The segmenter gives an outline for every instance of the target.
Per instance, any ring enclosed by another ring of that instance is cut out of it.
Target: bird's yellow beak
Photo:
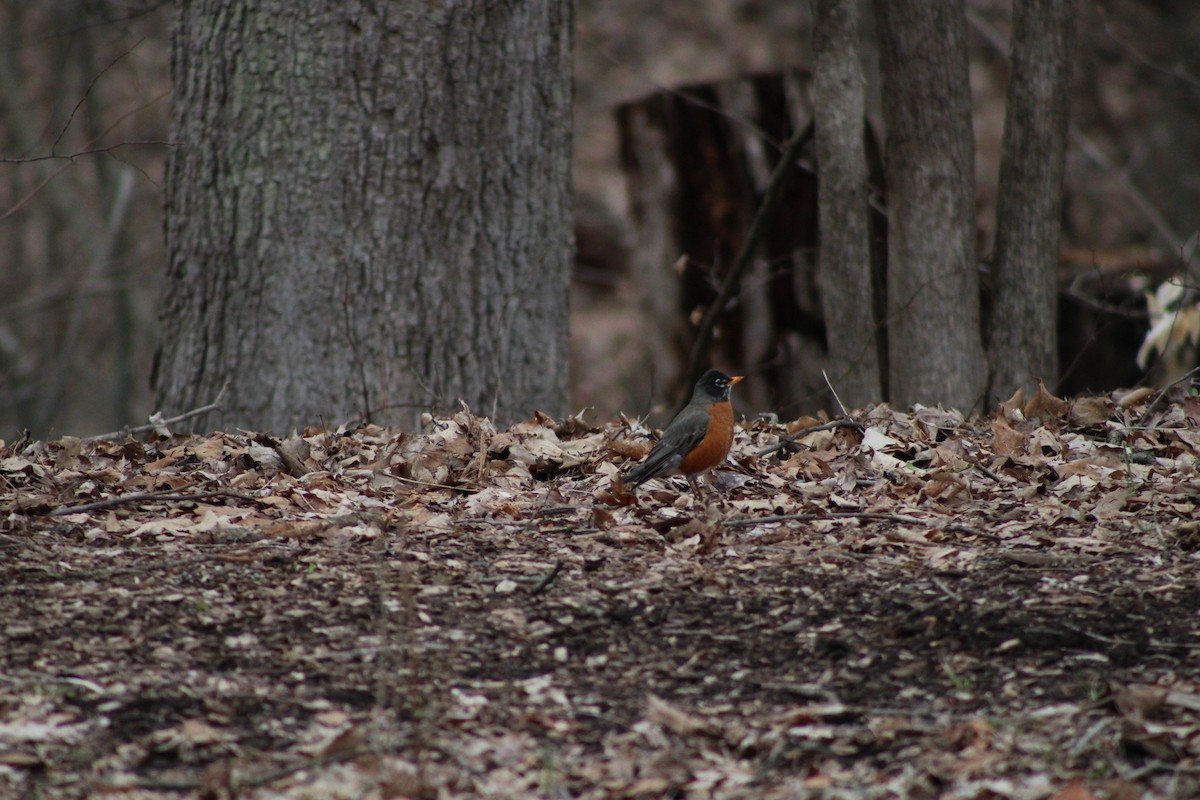
[[[729,385],[731,386],[735,385],[743,380],[743,376],[732,376],[729,381]]]

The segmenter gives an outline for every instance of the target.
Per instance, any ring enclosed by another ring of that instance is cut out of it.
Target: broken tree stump
[[[714,297],[750,226],[769,177],[781,156],[783,143],[798,131],[809,140],[785,183],[781,206],[767,223],[755,260],[742,279],[741,290],[719,319],[709,363],[755,376],[741,398],[748,407],[792,414],[833,407],[822,374],[826,357],[824,323],[817,281],[817,174],[812,136],[811,79],[806,71],[764,74],[661,91],[622,105],[616,110],[622,167],[627,177],[633,229],[632,282],[646,324],[644,342],[659,385],[681,400],[690,390],[684,371],[697,324]],[[868,132],[868,153],[872,184],[882,187],[882,161],[875,137]],[[884,246],[871,248],[879,276],[883,275]],[[881,243],[885,225],[881,212],[873,225]]]

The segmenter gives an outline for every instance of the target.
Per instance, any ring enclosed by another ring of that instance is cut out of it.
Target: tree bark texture
[[[1054,386],[1058,378],[1057,305],[1057,271],[1073,42],[1076,7],[1074,0],[1015,0],[1011,67],[999,179],[992,312],[989,335],[991,370],[989,406],[1005,400],[1019,385],[1034,391],[1037,377]]]
[[[448,410],[464,400],[476,411],[512,420],[539,409],[555,415],[566,411],[570,210],[571,55],[573,3],[554,0],[491,3],[313,2],[194,0],[179,4],[172,34],[173,151],[167,171],[166,230],[169,262],[162,311],[162,343],[155,381],[159,407],[172,413],[205,404],[228,382],[225,410],[206,424],[276,431],[364,416],[380,422],[410,424],[423,409]]]
[[[885,167],[888,192],[888,309],[889,385],[892,402],[903,408],[915,403],[943,403],[968,412],[984,400],[986,369],[980,326],[979,280],[975,253],[974,154],[963,1],[877,0],[874,5],[879,27],[884,119],[887,131]]]
[[[813,0],[813,45],[815,61],[813,80],[816,149],[819,180],[819,265],[818,272],[831,368],[830,379],[841,401],[852,409],[885,399],[880,358],[886,358],[882,321],[883,287],[877,287],[872,268],[868,171],[864,145],[865,91],[859,48],[859,5],[857,0]]]

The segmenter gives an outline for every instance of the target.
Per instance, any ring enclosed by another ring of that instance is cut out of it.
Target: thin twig
[[[131,47],[120,54],[98,73],[94,75],[81,96],[73,108],[50,148],[51,156],[55,155],[58,146],[70,128],[79,110],[84,104],[99,81],[120,62],[130,55],[145,41],[145,36]]]
[[[754,136],[778,150],[782,149],[783,145],[765,130],[743,115],[735,114],[719,106],[707,102],[693,92],[669,86],[654,80],[647,72],[639,72],[638,77],[656,91],[678,99],[697,108],[703,109],[727,120],[733,124],[750,131]],[[602,48],[598,51],[615,67],[628,67],[627,63],[613,55],[608,49]]]
[[[1200,89],[1200,81],[1179,65],[1169,66],[1157,62],[1131,43],[1126,41],[1115,32],[1110,23],[1108,15],[1098,3],[1094,11],[1101,21],[1104,32],[1113,42],[1130,54],[1139,62],[1149,68],[1180,81],[1193,90]]]
[[[756,455],[762,457],[783,449],[796,440],[811,433],[845,427],[854,428],[858,430],[863,430],[863,425],[856,421],[848,419],[838,419],[824,424],[807,427],[781,438],[778,443],[760,450]]]
[[[125,494],[75,506],[64,507],[47,512],[43,515],[53,517],[88,512],[130,503],[147,502],[183,502],[206,499],[214,497],[228,497],[256,503],[257,498],[230,490],[211,490],[191,493],[159,492],[141,492]]]
[[[1095,142],[1072,124],[1069,128],[1069,134],[1081,151],[1085,155],[1099,167],[1106,170],[1141,214],[1157,231],[1166,242],[1172,251],[1182,252],[1186,243],[1174,230],[1167,221],[1165,216],[1134,183],[1128,172],[1117,167]]]
[[[551,571],[537,582],[530,590],[530,595],[537,596],[546,590],[555,580],[564,568],[564,561],[558,557]]]
[[[132,146],[145,146],[149,145],[175,147],[179,143],[169,140],[125,140],[111,145],[92,147],[68,153],[52,153],[34,156],[18,157],[0,157],[0,164],[26,164],[47,161],[63,161],[72,162],[87,156],[99,154],[109,154],[121,148]]]
[[[723,525],[737,527],[749,527],[755,525],[794,521],[798,522],[819,521],[834,519],[856,519],[870,521],[892,522],[898,524],[915,525],[971,535],[998,541],[998,536],[961,523],[949,522],[939,526],[936,521],[924,520],[914,516],[877,512],[831,512],[829,513],[781,515],[770,517],[736,519],[722,521]]]
[[[72,165],[69,163],[64,165],[56,171],[48,174],[36,185],[10,207],[0,214],[0,222],[2,222],[22,208],[25,204],[36,196],[57,177],[68,169]],[[9,161],[6,159],[0,159],[0,164]]]
[[[849,412],[844,404],[840,399],[835,388],[829,378],[825,369],[822,369],[822,375],[829,390],[840,408],[841,408],[843,416],[849,416]]]
[[[351,761],[372,752],[367,746],[360,746],[346,750],[312,758],[291,766],[283,767],[260,776],[253,776],[237,782],[238,787],[252,788],[265,786],[292,775],[303,770],[322,767]]]
[[[471,494],[480,491],[480,489],[463,485],[457,486],[417,480],[391,473],[387,473],[388,477],[411,485],[430,488],[444,489],[467,494]]]
[[[43,402],[43,419],[56,419],[65,394],[68,377],[71,373],[73,357],[77,354],[78,340],[83,330],[85,316],[88,310],[84,288],[103,273],[109,271],[113,253],[126,222],[128,210],[132,199],[134,180],[131,169],[123,169],[118,176],[111,200],[108,204],[108,214],[90,263],[83,271],[83,275],[76,277],[77,283],[55,364],[49,370],[54,376],[44,391]]]
[[[222,387],[217,396],[211,403],[191,410],[170,418],[123,430],[87,437],[83,441],[94,441],[129,436],[156,430],[160,427],[169,426],[215,410],[221,410],[223,397],[229,385],[227,381]]]
[[[1088,308],[1107,314],[1133,320],[1145,320],[1149,319],[1149,313],[1144,309],[1127,308],[1122,305],[1101,301],[1085,293],[1082,287],[1082,282],[1096,274],[1101,274],[1098,265],[1094,271],[1081,272],[1076,275],[1065,291],[1066,295]]]
[[[996,482],[999,483],[1003,482],[1003,478],[998,474],[978,461],[972,462],[972,466],[986,476]]]
[[[304,770],[313,769],[351,761],[371,752],[365,745],[326,755],[307,758],[295,764],[287,766],[256,776],[250,776],[230,782],[234,789],[251,788],[260,788]],[[202,788],[203,782],[199,780],[184,780],[172,781],[144,780],[136,783],[137,788],[149,791],[164,792],[187,792]],[[235,791],[232,796],[238,796],[240,792]]]
[[[810,140],[814,128],[810,125],[795,132],[786,145],[784,152],[769,179],[763,198],[731,268],[725,277],[717,296],[709,306],[698,328],[690,354],[687,373],[689,385],[698,379],[710,345],[717,320],[739,289],[741,277],[753,259],[767,222],[772,216],[783,196],[782,188],[797,159],[801,149]]]
[[[1072,140],[1089,159],[1112,176],[1136,208],[1169,244],[1172,250],[1182,251],[1184,243],[1179,235],[1173,230],[1163,214],[1133,182],[1126,171],[1119,169],[1087,135],[1072,123],[1069,127],[1069,134]],[[978,13],[968,10],[968,21],[1000,56],[1007,59],[1009,55],[1007,41]]]
[[[1133,427],[1139,427],[1143,425],[1172,388],[1192,378],[1198,373],[1200,373],[1200,367],[1194,368],[1170,383],[1157,393],[1147,406],[1145,410],[1138,418],[1135,422]]]
[[[20,575],[20,583],[82,581],[99,581],[134,573],[147,573],[151,571],[174,570],[219,561],[220,557],[216,553],[165,560],[148,564],[138,563],[95,570],[81,570],[69,572],[52,572],[46,568],[24,570]]]

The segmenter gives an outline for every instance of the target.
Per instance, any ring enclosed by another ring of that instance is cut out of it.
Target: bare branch
[[[1133,427],[1139,427],[1143,426],[1171,389],[1180,384],[1190,380],[1198,374],[1200,374],[1200,367],[1196,367],[1171,382],[1156,394],[1144,411],[1138,418]]]
[[[0,221],[3,221],[18,211],[28,202],[38,195],[48,185],[57,177],[69,168],[71,164],[67,163],[55,171],[48,174],[35,186],[29,191],[12,206],[0,214]],[[0,159],[0,163],[14,163],[21,160],[5,159]],[[33,160],[43,160],[43,157],[39,157]]]
[[[782,198],[784,179],[794,167],[800,151],[813,135],[813,127],[808,125],[793,134],[768,182],[763,198],[732,266],[725,278],[716,297],[707,310],[698,328],[689,359],[687,373],[687,384],[694,383],[699,377],[717,320],[730,301],[738,292],[742,275],[753,259],[766,222],[770,219]]]
[[[1121,188],[1141,213],[1167,242],[1173,251],[1183,251],[1184,241],[1168,224],[1165,217],[1134,184],[1127,174],[1118,168],[1099,147],[1073,123],[1069,127],[1069,134],[1072,140],[1091,161],[1114,177]],[[968,11],[968,21],[984,39],[1002,57],[1007,59],[1009,55],[1007,45],[1003,37],[976,12]]]
[[[87,100],[91,92],[100,80],[106,74],[117,64],[131,54],[145,40],[144,37],[127,50],[121,53],[103,69],[93,77],[73,108],[58,134],[50,149],[52,154],[56,151],[57,147],[70,128],[78,111]]]
[[[751,132],[762,141],[770,145],[777,150],[783,150],[786,146],[751,120],[742,115],[732,113],[718,105],[714,105],[686,90],[672,87],[654,80],[649,73],[643,70],[638,72],[638,77],[655,90],[681,100],[688,104],[711,112],[715,115]],[[606,48],[598,51],[615,67],[626,67],[630,65],[616,57]]]
[[[0,164],[24,164],[50,160],[73,161],[86,156],[97,154],[106,154],[126,146],[159,145],[173,147],[176,143],[166,140],[129,140],[106,146],[90,148],[72,153],[64,154],[52,152],[46,155],[13,158],[9,157],[0,157]],[[10,212],[5,212],[5,217]]]
[[[222,399],[229,385],[227,381],[222,387],[216,398],[209,404],[191,410],[171,418],[154,421],[144,425],[84,438],[85,441],[92,441],[104,439],[111,439],[153,431],[163,426],[169,426],[223,408]]]
[[[1140,63],[1150,69],[1159,72],[1182,82],[1194,90],[1200,89],[1200,80],[1178,65],[1172,66],[1166,66],[1155,61],[1138,48],[1118,35],[1112,28],[1105,9],[1098,3],[1094,10],[1101,21],[1104,32],[1111,40],[1134,57]]]
[[[185,502],[220,497],[226,497],[253,502],[255,497],[229,490],[212,490],[197,492],[178,492],[173,490],[168,492],[139,492],[111,497],[89,503],[55,509],[44,514],[53,517],[88,512],[130,503],[149,502]]]
[[[90,265],[85,269],[74,296],[57,358],[49,371],[52,377],[44,392],[45,419],[56,418],[71,372],[71,362],[75,354],[87,310],[85,286],[107,271],[121,231],[124,226],[132,194],[134,180],[131,168],[125,168],[118,177],[114,188],[114,195],[109,204],[109,215]]]
[[[724,520],[721,524],[731,527],[747,527],[784,522],[798,522],[821,521],[833,519],[855,519],[865,521],[888,522],[900,525],[913,525],[952,532],[956,532],[991,540],[1000,540],[999,536],[962,523],[939,519],[929,520],[909,515],[877,512],[830,512],[828,513],[796,514]]]
[[[1073,141],[1090,160],[1110,174],[1141,213],[1167,242],[1172,250],[1178,252],[1183,251],[1185,243],[1182,237],[1172,229],[1163,214],[1132,181],[1127,171],[1119,169],[1113,162],[1094,142],[1073,124],[1070,128],[1070,134]]]
[[[854,428],[862,432],[864,426],[855,420],[847,419],[838,419],[827,423],[807,427],[781,438],[778,443],[762,449],[755,454],[760,458],[786,448],[791,443],[811,433],[845,427]]]

